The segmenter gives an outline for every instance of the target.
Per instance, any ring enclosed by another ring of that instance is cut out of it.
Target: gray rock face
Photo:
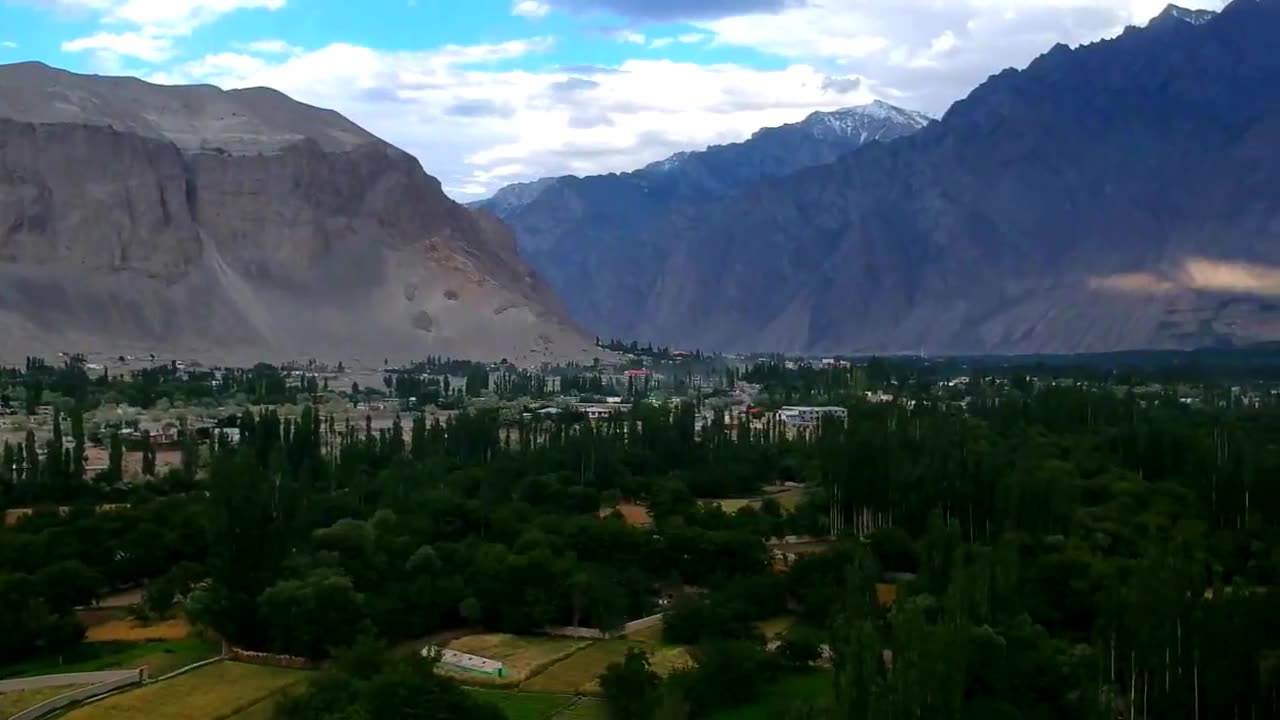
[[[707,349],[843,352],[1061,352],[1226,345],[1280,338],[1280,53],[1280,0],[1237,0],[1217,15],[1171,11],[1145,28],[1131,28],[1118,38],[1075,49],[1057,46],[1022,71],[1005,71],[983,84],[936,123],[904,139],[868,145],[833,162],[759,184],[731,197],[676,206],[646,228],[611,241],[659,264],[653,284],[630,296],[632,307],[605,306],[601,334]]]
[[[634,172],[599,176],[550,178],[510,186],[476,205],[499,215],[514,227],[522,253],[564,301],[573,318],[603,336],[625,337],[640,326],[640,310],[661,282],[666,256],[661,244],[636,240],[648,234],[676,207],[730,196],[766,178],[780,177],[801,169],[829,162],[868,143],[910,135],[933,121],[925,115],[878,102],[862,107],[815,113],[798,123],[760,130],[747,141],[678,154]]]
[[[374,137],[335,113],[300,104],[272,90],[223,91],[210,87],[159,87],[135,79],[80,76],[35,64],[0,66],[0,328],[6,357],[55,351],[162,352],[233,362],[291,358],[413,358],[428,354],[520,360],[585,356],[590,346],[535,274],[520,261],[508,228],[488,214],[450,202],[414,158]]]

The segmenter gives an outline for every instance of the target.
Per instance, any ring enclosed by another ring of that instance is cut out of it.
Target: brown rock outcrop
[[[591,346],[532,271],[519,260],[507,228],[489,215],[454,204],[414,158],[364,131],[335,112],[309,107],[265,88],[226,92],[209,86],[162,87],[135,79],[83,76],[30,63],[0,67],[0,330],[4,359],[57,351],[117,353],[150,352],[228,362],[297,358],[416,358],[427,354],[515,360],[587,356]]]

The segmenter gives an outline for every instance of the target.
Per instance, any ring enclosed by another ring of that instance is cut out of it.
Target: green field
[[[195,662],[215,656],[219,653],[218,645],[196,638],[168,641],[83,643],[66,655],[37,658],[23,663],[0,667],[0,679],[77,672],[89,672],[119,669],[133,669],[145,665],[149,667],[151,677],[158,677]]]
[[[234,717],[261,704],[266,699],[307,678],[304,671],[227,662],[220,662],[167,680],[124,692],[74,710],[65,716],[66,720],[121,720],[143,718],[150,720],[217,720]]]
[[[574,698],[570,696],[541,694],[474,688],[468,690],[479,698],[498,706],[510,720],[546,720],[571,703]]]
[[[68,685],[62,686],[41,688],[0,693],[0,718],[8,718],[42,702],[86,686],[86,685]]]
[[[520,636],[496,633],[470,635],[455,639],[447,645],[451,649],[503,662],[507,673],[502,677],[477,675],[439,665],[437,671],[471,685],[509,686],[518,684],[591,644],[589,640],[566,638],[534,636]]]
[[[276,703],[276,699],[273,697],[262,701],[232,716],[229,720],[273,720]]]
[[[592,698],[577,698],[567,695],[546,694],[479,688],[467,688],[474,695],[499,707],[510,720],[605,720],[604,705],[600,700]],[[238,717],[232,720],[252,720]]]
[[[767,687],[758,699],[751,703],[717,713],[711,716],[711,720],[775,720],[786,717],[790,708],[799,703],[826,703],[831,695],[831,674],[826,672],[815,672],[806,674],[789,676]]]
[[[606,716],[604,703],[598,699],[590,698],[583,698],[576,704],[572,705],[554,716],[553,720],[605,720]]]
[[[598,677],[610,664],[622,661],[630,647],[648,651],[653,669],[664,677],[676,668],[693,664],[687,650],[681,647],[620,638],[598,641],[551,666],[522,683],[521,689],[536,692],[575,694],[599,694]]]

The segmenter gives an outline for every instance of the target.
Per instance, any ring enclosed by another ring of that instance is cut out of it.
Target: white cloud
[[[225,52],[215,54],[184,64],[180,71],[171,73],[156,73],[149,77],[150,81],[168,84],[179,84],[195,80],[204,81],[211,78],[224,78],[249,76],[262,71],[269,67],[269,63],[260,57],[239,53]]]
[[[0,41],[0,48],[11,49],[15,49],[19,47],[17,43],[10,41]]]
[[[196,28],[235,11],[250,9],[278,10],[285,6],[287,0],[44,0],[59,11],[95,15],[105,24],[134,26],[150,34],[176,36],[188,35]]]
[[[108,56],[132,58],[154,63],[162,62],[172,57],[175,53],[172,40],[165,37],[158,37],[138,32],[131,31],[120,33],[101,32],[94,35],[62,43],[61,48],[64,52],[75,52],[92,51],[101,56]]]
[[[1021,67],[1056,43],[1080,44],[1116,34],[1128,24],[1143,24],[1160,11],[1168,0],[871,0],[826,0],[793,6],[776,13],[741,14],[693,23],[714,36],[713,45],[744,47],[825,67],[843,67],[876,81],[889,95],[914,108],[939,113],[987,77],[1007,67]],[[1181,5],[1219,9],[1225,0],[1182,0]]]
[[[648,42],[648,47],[652,49],[659,49],[676,43],[687,44],[695,44],[700,43],[708,39],[709,35],[702,33],[685,33],[680,35],[672,37],[671,36],[654,38]]]
[[[224,15],[240,10],[254,9],[277,10],[284,7],[286,0],[124,0],[114,2],[105,15],[105,22],[140,26],[155,34],[176,35],[188,35],[197,27],[213,21]]]
[[[277,10],[284,7],[286,0],[52,0],[59,10],[95,14],[104,29],[94,34],[62,43],[61,49],[65,52],[93,51],[96,65],[101,69],[119,68],[123,57],[154,63],[164,62],[177,54],[176,39],[188,36],[198,28],[232,12],[248,9]],[[115,31],[120,27],[129,28],[122,31]]]
[[[511,11],[512,15],[533,18],[538,18],[546,16],[550,10],[550,6],[545,3],[538,0],[522,0],[514,4]]]
[[[153,81],[209,82],[227,87],[272,86],[308,103],[337,109],[372,131],[411,152],[457,196],[475,196],[510,182],[563,173],[587,174],[631,169],[678,151],[742,139],[760,127],[799,120],[810,112],[880,99],[938,114],[990,75],[1008,66],[1022,66],[1058,41],[1074,44],[1113,35],[1127,23],[1142,23],[1163,9],[1165,0],[817,0],[800,4],[777,0],[512,0],[511,14],[539,18],[551,10],[619,15],[632,20],[608,35],[652,58],[676,44],[706,44],[706,48],[742,47],[786,59],[788,68],[764,71],[738,66],[632,59],[608,68],[578,65],[544,69],[510,69],[519,62],[554,46],[552,38],[536,37],[484,45],[452,46],[395,53],[341,43],[306,51],[277,38],[250,42],[151,74]],[[149,62],[173,55],[177,40],[202,23],[241,8],[279,8],[286,0],[53,0],[94,12],[105,25],[97,35],[68,43],[68,48],[98,53],[100,63],[127,57]],[[1223,0],[1182,0],[1188,6],[1219,7]],[[670,32],[671,22],[688,21],[689,32]],[[535,60],[518,63],[527,68],[544,67]]]
[[[631,44],[642,45],[646,44],[646,35],[632,30],[628,30],[624,29],[615,31],[610,33],[611,37],[618,41]]]
[[[302,48],[293,45],[283,40],[275,39],[268,39],[251,42],[244,45],[243,48],[250,52],[265,54],[294,54],[302,51]]]
[[[420,52],[386,52],[340,43],[289,57],[221,53],[149,77],[158,82],[209,82],[229,88],[263,85],[279,89],[304,102],[338,110],[371,131],[409,151],[458,198],[492,192],[505,183],[552,174],[586,174],[631,169],[681,150],[744,139],[760,127],[796,121],[815,109],[829,109],[874,99],[866,88],[842,95],[828,91],[829,76],[803,63],[780,70],[758,71],[734,65],[701,66],[664,60],[633,60],[589,77],[558,70],[532,71],[488,67],[491,61],[539,53],[550,46],[543,37],[493,45],[453,46]]]

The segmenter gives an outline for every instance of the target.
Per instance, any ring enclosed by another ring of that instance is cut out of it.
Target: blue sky
[[[986,77],[1006,67],[1023,65],[1058,41],[1076,44],[1115,34],[1127,24],[1144,22],[1164,7],[1162,0],[459,0],[23,0],[0,0],[0,63],[35,59],[74,71],[133,75],[162,83],[212,83],[226,88],[269,85],[306,102],[338,110],[382,137],[413,152],[457,199],[475,199],[511,182],[564,173],[584,174],[631,169],[681,150],[743,139],[759,127],[797,121],[811,112],[881,100],[939,115]],[[1191,0],[1186,6],[1219,8],[1222,0]]]

